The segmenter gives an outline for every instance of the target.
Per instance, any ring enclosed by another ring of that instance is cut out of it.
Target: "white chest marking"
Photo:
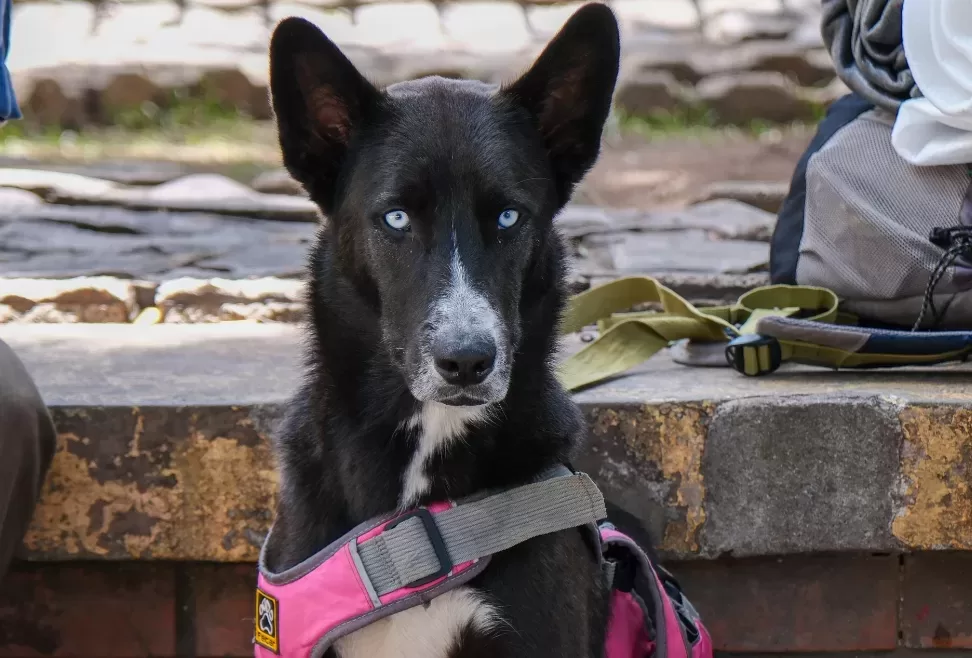
[[[426,471],[426,465],[429,458],[452,442],[463,437],[468,424],[484,419],[487,413],[487,407],[456,407],[430,401],[423,404],[421,409],[406,422],[406,428],[419,431],[416,449],[403,476],[403,488],[399,503],[400,509],[407,509],[414,504],[416,500],[428,491],[430,484]]]
[[[467,587],[461,587],[433,599],[428,607],[420,605],[398,613],[369,625],[337,641],[335,647],[340,658],[446,658],[447,654],[453,647],[460,632],[468,626],[484,634],[492,631],[500,620],[494,608],[476,591]]]

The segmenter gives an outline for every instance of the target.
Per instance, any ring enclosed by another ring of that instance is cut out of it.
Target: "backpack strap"
[[[780,363],[788,361],[837,368],[855,368],[859,369],[883,367],[926,365],[965,360],[972,351],[972,332],[958,331],[922,332],[843,326],[793,318],[767,317],[760,320],[755,327],[756,335],[778,352]],[[729,350],[736,348],[737,340],[729,343]]]

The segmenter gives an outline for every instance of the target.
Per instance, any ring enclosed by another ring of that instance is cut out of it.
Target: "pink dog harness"
[[[269,539],[264,543],[256,596],[255,658],[321,658],[336,640],[389,615],[424,603],[471,580],[487,567],[491,556],[537,536],[587,525],[601,547],[600,557],[604,575],[613,592],[604,654],[606,658],[713,658],[712,643],[697,614],[670,575],[655,564],[635,542],[603,521],[607,514],[601,494],[589,476],[559,468],[554,476],[503,492],[462,501],[439,503],[398,515],[382,517],[360,525],[307,560],[285,572],[273,573],[267,567],[266,553]]]

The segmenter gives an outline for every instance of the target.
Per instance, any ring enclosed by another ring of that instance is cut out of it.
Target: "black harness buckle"
[[[726,348],[725,353],[727,361],[736,371],[748,376],[759,376],[775,372],[782,364],[782,349],[777,339],[773,337],[756,334],[746,334],[733,339]],[[767,350],[763,353],[759,352],[763,348]],[[760,356],[766,356],[765,361]]]
[[[421,587],[449,575],[453,569],[454,565],[446,547],[445,542],[432,514],[424,506],[407,513],[390,522],[383,529],[383,533],[391,530],[412,518],[418,518],[422,523],[439,563],[439,568],[435,573],[407,584],[403,587],[410,588]]]

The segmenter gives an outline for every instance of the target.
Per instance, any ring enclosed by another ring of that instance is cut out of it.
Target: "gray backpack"
[[[771,255],[771,280],[778,283],[818,286],[832,290],[841,300],[841,309],[856,315],[867,325],[906,328],[972,330],[972,207],[969,169],[964,166],[917,167],[905,162],[891,146],[892,115],[851,94],[833,105],[796,170],[773,236]]]

